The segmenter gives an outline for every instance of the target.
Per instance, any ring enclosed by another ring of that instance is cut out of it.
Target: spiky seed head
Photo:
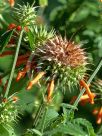
[[[54,29],[48,30],[47,26],[43,25],[34,25],[31,29],[30,27],[30,31],[31,33],[33,38],[32,43],[30,46],[34,52],[35,48],[37,48],[39,46],[45,45],[43,44],[50,39],[52,39],[55,35],[55,30]],[[28,36],[27,39],[29,39]]]
[[[82,79],[86,71],[87,58],[85,54],[84,49],[81,49],[79,45],[77,45],[73,42],[67,40],[66,38],[64,39],[60,36],[56,36],[56,37],[50,40],[48,40],[44,46],[40,46],[40,47],[36,49],[35,53],[35,57],[34,57],[37,62],[38,67],[40,67],[42,71],[46,71],[46,75],[48,80],[51,80],[51,78],[54,78],[57,85],[63,88],[64,89],[72,85],[77,85],[77,84],[81,78]]]
[[[17,107],[14,102],[10,100],[10,101],[6,99],[5,100],[4,99],[2,103],[0,103],[0,112],[1,110],[0,115],[0,122],[4,124],[10,124],[17,121],[18,114],[18,110]]]
[[[32,6],[34,5],[30,6],[29,3],[26,4],[28,5],[23,5],[23,6],[18,4],[18,7],[13,9],[15,10],[13,11],[14,13],[14,18],[18,21],[21,26],[27,26],[31,24],[35,24],[36,16],[36,12],[35,9],[37,8]]]

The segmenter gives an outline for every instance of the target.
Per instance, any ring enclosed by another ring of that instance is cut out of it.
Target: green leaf
[[[56,136],[56,134],[68,134],[72,136],[96,136],[96,135],[92,126],[90,122],[85,119],[79,118],[77,119],[75,119],[71,121],[67,120],[65,124],[63,121],[62,121],[51,127],[50,127],[49,131],[47,131],[43,134],[46,136],[48,135],[53,136],[53,135]]]
[[[82,127],[83,125],[83,128],[87,128],[87,132],[89,136],[96,136],[95,132],[94,131],[93,127],[91,123],[85,119],[79,118],[78,118],[74,120],[75,122],[75,124],[77,124],[81,126]]]
[[[59,14],[62,9],[62,6],[58,6],[52,10],[50,14],[50,18],[49,16],[50,20],[50,21],[54,21],[56,17],[58,14],[58,12]]]
[[[84,9],[73,12],[70,17],[69,20],[73,22],[79,22],[87,18],[89,14],[88,8],[87,11],[84,7]]]
[[[40,122],[37,128],[37,129],[42,130],[43,127],[43,130],[49,126],[50,126],[53,121],[58,117],[58,114],[54,109],[50,108],[49,109],[45,109],[45,111],[43,113],[42,117],[39,118],[41,118],[39,122]],[[44,108],[43,107],[43,109],[44,109]]]
[[[1,124],[0,127],[0,136],[16,136],[15,132],[14,134],[14,129],[10,126],[9,125]]]
[[[49,135],[53,136],[53,135],[58,133],[63,134],[68,134],[72,136],[86,136],[86,134],[83,130],[82,132],[82,128],[81,130],[80,127],[76,124],[75,124],[68,122],[68,124],[63,124],[57,125],[57,127],[51,130],[44,133],[46,136]]]
[[[60,2],[62,4],[67,4],[67,0],[58,0],[58,2]]]
[[[39,0],[40,7],[41,6],[47,6],[48,4],[48,0]]]
[[[33,134],[30,133],[22,135],[23,136],[33,136],[31,135]]]
[[[97,136],[102,136],[102,125],[101,125],[97,132]]]
[[[34,42],[34,36],[30,29],[29,30],[27,33],[28,39],[29,39],[30,47],[33,48]]]
[[[77,109],[78,111],[77,107],[74,106],[69,104],[63,103],[60,105],[65,108],[71,109],[75,109],[73,110]]]
[[[30,133],[33,134],[37,134],[37,136],[42,136],[41,132],[36,129],[29,129],[28,132],[28,134]],[[28,136],[29,136],[29,135],[26,135]]]
[[[10,72],[13,61],[14,56],[12,55],[8,55],[10,56],[5,56],[0,58],[0,71],[5,72],[3,73]],[[4,63],[5,62],[7,63]]]
[[[13,32],[14,31],[9,31],[7,32],[0,37],[0,47],[1,45],[0,49],[0,53],[2,53],[4,50],[6,46],[9,42],[12,36]]]
[[[51,122],[52,121],[56,118],[57,118],[59,114],[53,109],[52,108],[48,109],[48,110],[46,114],[45,126],[47,127],[49,123],[50,125]]]
[[[0,125],[0,136],[9,136],[9,132],[7,130],[4,126]]]

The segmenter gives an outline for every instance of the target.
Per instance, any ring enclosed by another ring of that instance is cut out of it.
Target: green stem
[[[43,108],[43,104],[44,106],[43,101],[41,101],[41,103],[35,116],[34,120],[33,127],[36,127],[40,116],[42,114]]]
[[[44,131],[45,125],[46,115],[48,110],[48,106],[47,108],[46,106],[45,111],[43,114],[43,119],[41,128],[41,132],[43,135],[43,129]]]
[[[102,57],[99,63],[94,71],[87,82],[87,84],[90,84],[98,72],[102,65]],[[84,94],[85,90],[86,89],[82,89],[82,90],[76,100],[74,104],[72,105],[76,107],[78,104],[82,95]]]
[[[7,98],[10,88],[12,82],[15,69],[18,56],[20,47],[23,34],[23,29],[20,34],[20,35],[17,46],[16,50],[13,64],[10,75],[9,79],[5,93],[4,97]]]

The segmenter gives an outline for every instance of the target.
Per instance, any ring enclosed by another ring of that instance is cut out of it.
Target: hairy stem
[[[41,132],[43,135],[43,133],[45,126],[46,117],[48,109],[48,106],[47,108],[46,106],[45,111],[43,115],[43,119],[41,127]]]
[[[90,84],[98,72],[102,65],[102,57],[99,63],[94,71],[87,82],[87,84]],[[76,100],[73,105],[74,106],[76,107],[78,104],[82,95],[84,94],[85,90],[86,89],[82,89],[82,90]]]
[[[44,105],[43,100],[42,100],[37,112],[34,119],[33,127],[36,127],[38,123],[39,118],[41,115],[44,107],[42,106]]]
[[[13,64],[10,75],[9,79],[5,93],[4,97],[7,98],[10,88],[13,78],[14,73],[17,60],[20,47],[23,34],[23,29],[20,34],[20,35],[17,46],[16,50]]]

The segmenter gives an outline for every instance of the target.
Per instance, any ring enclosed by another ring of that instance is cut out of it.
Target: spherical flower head
[[[70,87],[72,85],[77,85],[77,84],[81,78],[82,79],[86,71],[86,67],[87,61],[86,62],[87,57],[85,55],[84,49],[82,49],[81,50],[80,45],[76,45],[74,42],[68,41],[65,37],[64,39],[60,36],[55,36],[55,38],[48,40],[44,46],[40,46],[40,47],[36,49],[35,54],[35,55],[34,59],[36,60],[38,68],[42,69],[40,70],[46,72],[46,76],[48,80],[52,80],[50,79],[54,78],[57,85],[58,86],[61,88],[61,86],[64,90],[66,87]]]

